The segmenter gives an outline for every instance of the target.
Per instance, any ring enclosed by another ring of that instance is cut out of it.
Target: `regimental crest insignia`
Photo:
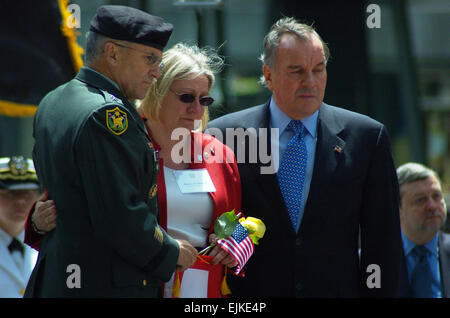
[[[111,110],[106,110],[106,123],[109,130],[113,133],[117,135],[121,135],[122,134],[127,130],[128,126],[128,124],[127,113],[123,111],[118,107],[115,108]]]
[[[21,156],[14,156],[16,157],[12,157],[8,164],[9,167],[11,172],[14,176],[21,176],[26,174],[28,169],[28,165],[25,159]]]

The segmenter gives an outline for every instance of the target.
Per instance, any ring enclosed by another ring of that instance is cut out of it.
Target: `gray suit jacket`
[[[442,232],[439,232],[438,242],[439,250],[439,259],[441,279],[443,290],[442,296],[446,298],[450,298],[450,234]]]

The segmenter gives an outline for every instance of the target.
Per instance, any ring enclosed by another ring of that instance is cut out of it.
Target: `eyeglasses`
[[[178,93],[171,90],[174,94],[178,96],[180,101],[184,103],[190,103],[194,102],[196,98],[194,95],[187,93]],[[212,97],[208,96],[203,96],[205,97],[200,97],[199,100],[200,105],[205,106],[210,106],[212,103],[213,105],[214,100]]]
[[[156,55],[155,54],[144,51],[127,46],[120,44],[116,42],[111,41],[111,43],[112,43],[120,47],[121,47],[136,51],[146,54],[146,57],[150,65],[154,65],[159,63],[161,59],[161,58]],[[163,65],[159,65],[161,69],[162,66]]]

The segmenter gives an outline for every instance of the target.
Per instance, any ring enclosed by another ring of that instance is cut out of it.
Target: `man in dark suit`
[[[407,163],[400,166],[397,171],[400,188],[400,217],[405,261],[411,296],[418,298],[450,298],[450,235],[439,230],[445,222],[447,212],[440,181],[436,172],[422,164],[414,163]]]
[[[58,210],[57,227],[45,236],[40,246],[40,255],[26,290],[27,297],[158,297],[161,282],[169,280],[177,265],[187,267],[195,263],[197,251],[187,242],[174,240],[159,227],[156,190],[157,156],[142,122],[130,100],[143,98],[153,79],[159,77],[159,66],[163,49],[172,33],[172,26],[159,18],[133,8],[121,6],[103,6],[98,9],[96,16],[92,19],[86,47],[86,64],[74,79],[51,92],[40,103],[35,117],[34,126],[35,145],[33,155],[39,177]]]
[[[329,54],[329,49],[312,27],[300,23],[292,18],[283,18],[274,24],[264,40],[263,69],[264,82],[274,95],[267,103],[221,117],[210,123],[210,133],[223,135],[227,144],[235,151],[242,182],[243,214],[261,218],[267,227],[266,234],[249,262],[243,279],[229,278],[233,296],[272,297],[396,297],[401,257],[401,242],[398,209],[398,186],[387,133],[382,124],[368,117],[323,103],[327,76],[326,65]],[[361,257],[357,257],[360,237]],[[267,161],[266,148],[272,153]],[[247,135],[242,139],[242,130]]]

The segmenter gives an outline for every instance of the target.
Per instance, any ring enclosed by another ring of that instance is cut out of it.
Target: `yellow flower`
[[[252,217],[249,217],[245,218],[240,218],[239,221],[242,226],[246,228],[254,244],[258,245],[258,240],[262,238],[264,236],[266,228],[265,224],[259,219]]]

